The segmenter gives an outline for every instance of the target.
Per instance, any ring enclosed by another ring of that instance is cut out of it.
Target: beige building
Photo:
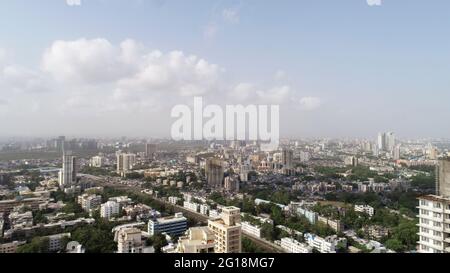
[[[14,242],[2,244],[0,244],[0,254],[9,254],[16,253],[18,247],[27,243],[25,241],[21,242],[17,241],[14,241]]]
[[[142,240],[142,231],[136,228],[124,228],[117,232],[117,234],[115,240],[117,241],[118,245],[118,249],[117,253],[143,253],[144,244]]]
[[[242,234],[241,229],[241,220],[240,209],[235,207],[226,207],[222,209],[221,219],[211,220],[208,221],[208,226],[210,230],[214,233],[215,237],[215,253],[241,253],[242,250],[241,241]]]
[[[178,253],[214,253],[215,241],[215,234],[207,227],[193,227],[195,228],[190,228],[185,236],[179,238],[177,250]]]

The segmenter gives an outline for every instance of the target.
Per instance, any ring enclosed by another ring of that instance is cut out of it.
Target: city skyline
[[[448,49],[450,38],[444,33],[450,20],[445,12],[450,4],[444,1],[437,1],[432,5],[423,1],[374,1],[358,0],[335,3],[327,1],[287,1],[282,5],[274,2],[260,3],[256,1],[197,1],[193,3],[160,0],[148,1],[61,1],[30,3],[23,1],[5,1],[0,4],[0,23],[5,26],[0,31],[0,113],[2,129],[0,137],[69,135],[74,136],[118,137],[124,135],[132,137],[169,137],[171,124],[170,109],[177,104],[191,103],[194,96],[203,96],[208,104],[280,104],[280,134],[281,138],[338,137],[356,137],[375,138],[379,131],[394,131],[399,138],[448,138],[450,131],[446,126],[436,126],[434,119],[449,119],[450,111],[445,103],[449,100],[447,73],[450,68]]]

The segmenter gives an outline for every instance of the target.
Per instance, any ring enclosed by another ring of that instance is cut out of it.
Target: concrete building
[[[225,178],[224,183],[224,189],[229,192],[239,192],[240,187],[238,179],[234,177],[229,176]]]
[[[222,185],[224,178],[224,163],[222,160],[215,158],[210,158],[206,160],[205,172],[208,186],[216,188],[218,188],[222,187]]]
[[[200,205],[198,203],[194,203],[185,201],[184,200],[183,207],[189,210],[194,212],[198,212],[199,210]]]
[[[80,196],[78,196],[78,204],[80,204],[84,211],[85,210],[87,212],[91,212],[91,210],[94,210],[99,208],[101,204],[102,198],[100,195],[90,194],[84,194]]]
[[[120,152],[116,154],[117,160],[117,173],[123,176],[124,176],[129,172],[131,171],[135,164],[136,160],[136,155],[134,154],[120,153]]]
[[[151,220],[149,220],[148,225],[148,232],[150,236],[154,236],[156,234],[160,233],[164,233],[168,234],[172,236],[176,236],[183,235],[187,228],[187,218],[184,217],[182,213],[177,213],[173,216]]]
[[[215,253],[241,253],[242,249],[241,242],[241,236],[242,236],[240,220],[240,209],[235,207],[222,207],[221,219],[208,220],[208,226],[211,231],[215,234]]]
[[[103,167],[105,158],[101,156],[95,156],[90,159],[90,161],[89,166],[92,167],[99,168]]]
[[[257,225],[249,223],[250,222],[242,221],[241,224],[242,232],[253,236],[259,238],[261,238],[261,225]]]
[[[62,168],[59,173],[59,185],[61,189],[69,188],[77,183],[77,161],[76,157],[73,156],[71,151],[66,151],[63,153],[62,162]]]
[[[63,250],[64,245],[63,247],[62,243],[64,238],[70,238],[72,234],[68,233],[62,233],[64,234],[59,234],[48,236],[47,237],[49,240],[49,252],[57,252]]]
[[[17,248],[22,245],[26,244],[26,241],[14,241],[10,243],[0,244],[0,254],[12,254],[17,252]]]
[[[371,218],[374,214],[374,208],[368,205],[355,205],[354,207],[354,211],[368,214]]]
[[[102,218],[110,219],[114,217],[119,215],[120,211],[120,206],[117,202],[113,201],[109,201],[101,205],[100,210],[100,214]]]
[[[309,246],[310,246],[318,251],[318,252],[323,253],[336,253],[336,248],[339,243],[343,243],[346,246],[347,242],[345,238],[338,238],[336,235],[323,238],[313,234],[308,233],[304,235],[305,239]]]
[[[147,143],[145,146],[145,154],[148,159],[153,159],[157,151],[157,145],[155,144],[151,144]]]
[[[450,158],[446,158],[438,161],[437,171],[436,173],[438,174],[436,178],[436,195],[441,196],[446,198],[450,198]]]
[[[419,248],[419,253],[450,253],[450,198],[446,198],[441,196],[431,195],[419,197],[419,216],[418,214],[419,222],[419,231],[418,235],[420,236],[418,244]]]
[[[215,234],[207,227],[193,227],[195,228],[190,228],[187,232],[185,236],[179,238],[177,249],[177,253],[214,253],[215,245]]]
[[[306,244],[298,242],[298,241],[291,238],[282,238],[281,241],[281,246],[286,252],[291,253],[304,253],[304,254],[308,253],[312,253],[313,248],[310,246]]]
[[[142,232],[140,229],[136,228],[122,228],[116,233],[116,237],[115,240],[117,243],[117,249],[118,249],[117,253],[143,253],[144,245],[144,243],[142,239]]]

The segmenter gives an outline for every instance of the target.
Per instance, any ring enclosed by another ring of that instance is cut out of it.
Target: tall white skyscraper
[[[73,156],[71,151],[65,151],[63,152],[62,163],[62,168],[59,174],[59,184],[62,189],[69,187],[75,184],[76,183],[77,165],[76,157]]]
[[[387,134],[386,132],[385,139],[386,147],[386,151],[392,152],[394,150],[396,143],[395,138],[395,134],[392,132],[388,132]]]

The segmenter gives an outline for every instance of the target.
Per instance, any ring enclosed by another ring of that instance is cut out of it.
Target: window
[[[421,200],[421,205],[424,206],[428,206],[428,202],[424,200]]]
[[[434,203],[433,206],[435,208],[441,208],[441,203]]]
[[[443,234],[441,232],[437,231],[433,231],[433,235],[436,236],[440,236]]]

